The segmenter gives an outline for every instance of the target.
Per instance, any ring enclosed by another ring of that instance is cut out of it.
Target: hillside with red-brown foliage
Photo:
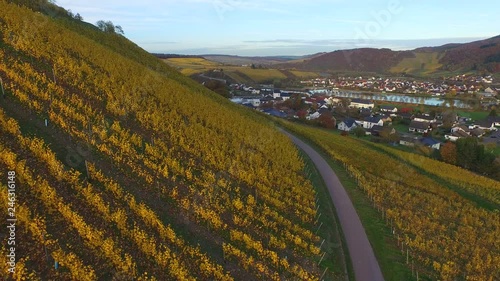
[[[390,73],[400,69],[399,65],[403,63],[407,68],[418,70],[418,73],[450,72],[454,72],[458,71],[467,72],[473,71],[495,73],[500,72],[500,36],[463,44],[448,44],[441,46],[420,48],[410,51],[395,51],[388,49],[360,48],[361,49],[342,50],[326,53],[298,63],[289,63],[286,67],[315,71],[350,72],[363,72]],[[436,58],[433,65],[440,66],[424,70],[425,66],[421,66],[422,63],[421,56],[432,57]],[[408,67],[409,65],[414,64],[414,67]]]
[[[471,70],[475,70],[493,72],[500,72],[500,35],[492,38],[460,45],[444,51],[444,55],[440,61],[443,65],[443,70],[448,70],[452,71],[461,70],[467,71]]]
[[[397,64],[404,58],[413,56],[412,52],[408,51],[398,51],[398,52],[387,49],[361,48],[362,49],[342,50],[336,51],[324,54],[305,61],[301,63],[296,64],[296,67],[301,69],[319,71],[348,71],[371,72],[387,72],[392,66]]]

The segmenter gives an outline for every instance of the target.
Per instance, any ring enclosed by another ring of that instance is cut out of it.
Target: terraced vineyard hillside
[[[0,141],[1,201],[7,202],[7,174],[16,184],[16,273],[10,276],[8,264],[1,262],[1,275],[21,280],[318,280],[325,271],[317,265],[321,257],[321,238],[317,236],[315,191],[303,172],[304,165],[292,143],[262,118],[229,102],[187,78],[119,35],[100,32],[96,28],[64,16],[49,3],[38,13],[21,5],[35,2],[0,0],[0,75],[3,91],[0,100]],[[7,208],[1,208],[0,217],[8,217]],[[2,243],[2,254],[7,252],[7,243]],[[7,229],[3,219],[1,229]]]
[[[222,69],[225,75],[236,82],[241,83],[272,83],[276,80],[295,79],[315,78],[319,76],[318,72],[301,71],[278,69],[274,69],[272,65],[264,68],[260,68],[257,66],[253,68],[250,66],[243,66],[232,64],[224,64],[202,58],[197,58],[183,57],[181,58],[172,58],[164,59],[165,62],[173,67],[177,68],[180,72],[186,75],[194,75],[199,74],[216,69]]]
[[[332,159],[343,166],[350,173],[392,233],[397,245],[406,260],[406,266],[410,268],[414,277],[418,271],[421,276],[433,280],[500,280],[500,182],[474,174],[458,167],[442,163],[426,157],[400,151],[383,145],[369,143],[350,137],[333,134],[321,130],[284,122],[284,126],[297,134],[309,139],[322,149]],[[390,264],[391,261],[378,261],[382,263]]]

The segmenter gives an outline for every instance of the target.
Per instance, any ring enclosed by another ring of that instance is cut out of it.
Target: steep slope
[[[493,72],[493,73],[500,72],[500,35],[492,38],[459,45],[449,49],[445,50],[443,56],[440,61],[443,65],[442,69],[452,71],[460,70],[462,71],[475,70]]]
[[[260,117],[229,102],[180,74],[119,35],[102,33],[90,26],[63,16],[51,14],[52,5],[42,6],[46,11],[37,13],[10,1],[0,0],[0,76],[5,93],[0,100],[0,168],[2,175],[9,175],[16,198],[15,213],[2,208],[1,215],[16,218],[15,273],[9,277],[30,280],[267,280],[289,279],[317,280],[323,271],[317,265],[320,258],[320,238],[314,234],[316,218],[315,193],[302,171],[303,163],[291,142]],[[1,263],[2,276],[9,274],[9,264]],[[1,191],[1,201],[8,202],[7,192]],[[3,190],[8,186],[5,177],[0,182]],[[7,243],[2,243],[2,254],[7,252]]]

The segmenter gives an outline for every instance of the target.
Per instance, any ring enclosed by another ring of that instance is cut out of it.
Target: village
[[[496,106],[491,106],[485,112],[471,114],[466,111],[460,111],[444,106],[430,106],[406,104],[355,98],[348,98],[335,96],[335,91],[291,91],[276,89],[269,84],[257,89],[243,85],[231,85],[232,89],[248,95],[233,96],[232,101],[273,116],[324,127],[335,130],[343,135],[353,135],[377,142],[383,142],[398,146],[418,148],[427,147],[430,151],[439,150],[446,141],[456,142],[460,138],[476,138],[478,142],[491,148],[498,154],[500,146],[500,117],[496,113]],[[492,90],[492,97],[498,103],[496,90]]]
[[[456,75],[458,76],[446,77],[432,81],[419,81],[415,79],[403,78],[361,77],[346,77],[342,76],[335,78],[317,78],[299,81],[301,84],[307,87],[319,88],[324,87],[331,87],[334,89],[345,89],[376,92],[412,94],[419,94],[439,96],[451,96],[473,94],[480,95],[487,97],[494,97],[500,90],[500,85],[493,84],[494,80],[491,75],[479,76]]]

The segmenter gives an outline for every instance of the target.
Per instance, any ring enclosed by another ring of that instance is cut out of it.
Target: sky
[[[437,46],[449,43],[463,43],[500,35],[500,18],[497,13],[500,9],[500,1],[484,0],[286,0],[56,0],[56,4],[81,15],[86,22],[94,23],[100,20],[110,20],[124,29],[125,36],[149,52],[198,55],[203,54],[218,54],[252,56],[303,55],[362,47],[389,48],[395,50],[404,50],[427,46]]]

